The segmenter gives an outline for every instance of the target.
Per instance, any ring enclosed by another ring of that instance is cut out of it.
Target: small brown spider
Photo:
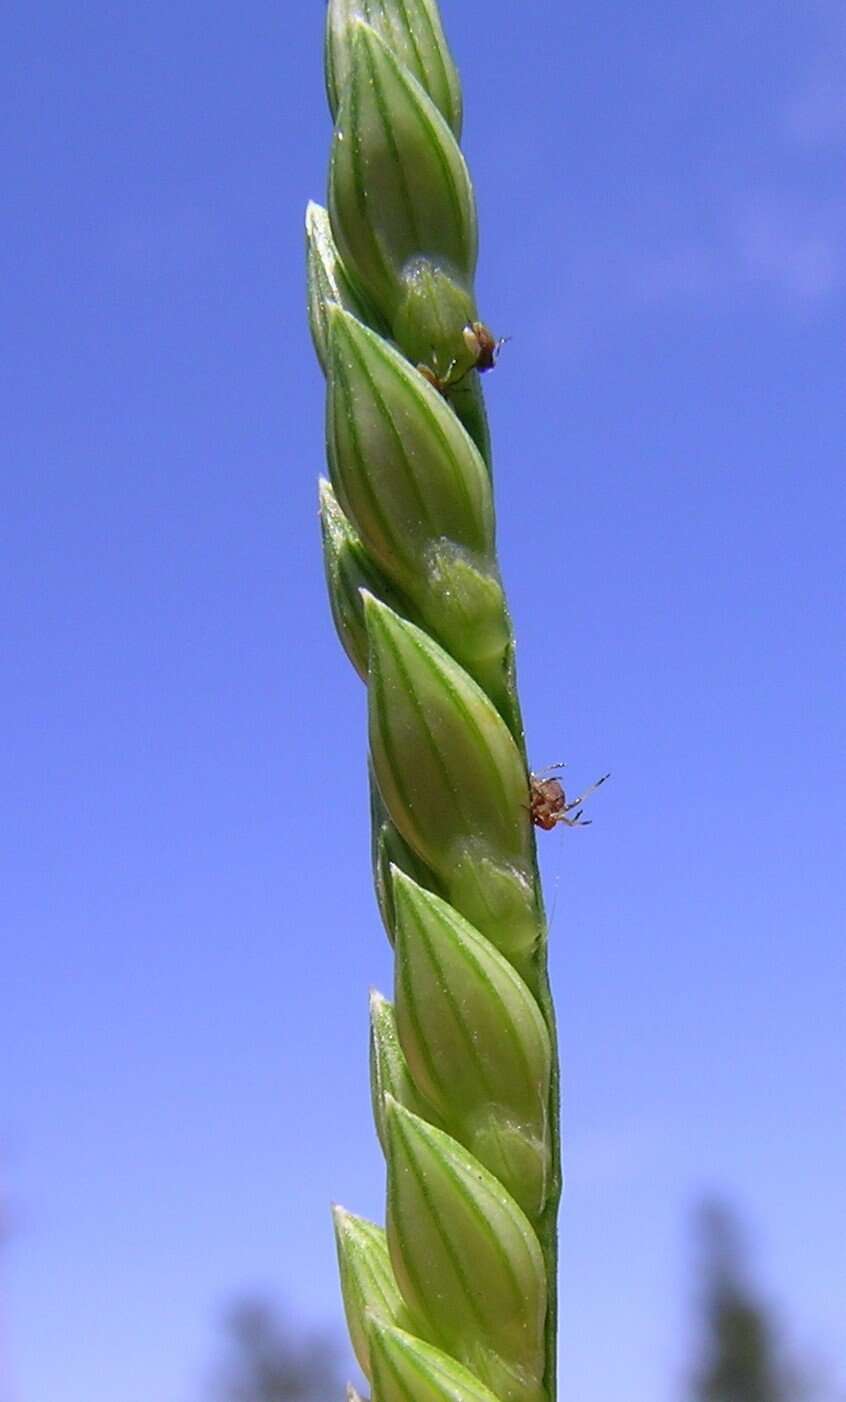
[[[581,805],[588,796],[602,785],[611,775],[605,774],[575,799],[568,802],[563,785],[560,780],[552,775],[552,770],[563,768],[563,764],[555,764],[538,774],[530,773],[530,789],[531,795],[530,812],[533,823],[545,830],[552,830],[559,822],[571,826],[588,826],[592,821],[583,819]],[[569,817],[573,809],[578,810]]]

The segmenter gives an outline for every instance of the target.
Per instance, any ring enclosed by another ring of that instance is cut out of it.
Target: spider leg
[[[610,777],[610,773],[607,773],[589,787],[580,795],[565,805],[565,811],[569,812],[573,808],[584,802],[587,797],[595,791]]]
[[[544,775],[551,774],[553,771],[562,769],[566,767],[566,762],[561,761],[543,767],[539,772],[532,771],[532,777],[538,779],[542,779]]]

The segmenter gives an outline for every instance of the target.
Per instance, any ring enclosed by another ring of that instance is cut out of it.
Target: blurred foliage
[[[800,1402],[806,1391],[799,1374],[786,1360],[781,1331],[775,1318],[747,1281],[744,1248],[736,1218],[726,1206],[710,1202],[700,1210],[697,1227],[702,1287],[702,1334],[699,1360],[694,1374],[691,1392],[694,1402]]]
[[[212,1395],[214,1402],[341,1402],[344,1396],[344,1381],[339,1371],[337,1346],[330,1337],[319,1332],[295,1330],[278,1311],[261,1298],[246,1298],[229,1308],[224,1320],[225,1339],[223,1357],[214,1381]]]

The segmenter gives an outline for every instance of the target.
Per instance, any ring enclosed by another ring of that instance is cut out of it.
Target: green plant
[[[556,1216],[560,1189],[556,1039],[546,966],[547,939],[531,817],[532,792],[515,683],[513,634],[496,561],[489,442],[479,375],[494,359],[493,341],[478,317],[473,290],[477,237],[473,190],[459,146],[462,94],[433,0],[329,0],[326,36],[327,91],[334,121],[328,211],[310,204],[307,216],[309,305],[313,340],[327,379],[327,440],[330,480],[321,484],[321,514],[329,596],[340,641],[368,688],[374,875],[380,910],[397,959],[394,1004],[377,995],[371,1006],[371,1066],[375,1122],[388,1164],[386,1230],[338,1209],[336,1228],[345,1309],[355,1351],[379,1401],[462,1399],[538,1402],[555,1391]]]

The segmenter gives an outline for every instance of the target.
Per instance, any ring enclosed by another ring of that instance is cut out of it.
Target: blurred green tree
[[[330,1337],[321,1333],[290,1329],[280,1312],[260,1298],[245,1298],[232,1305],[224,1319],[225,1339],[223,1356],[213,1387],[214,1402],[340,1402],[344,1395],[344,1382],[339,1371],[337,1346]]]
[[[703,1285],[701,1354],[693,1376],[692,1395],[694,1402],[798,1402],[806,1394],[798,1373],[786,1360],[778,1323],[746,1280],[742,1239],[735,1216],[725,1205],[714,1202],[702,1206],[697,1223]]]

